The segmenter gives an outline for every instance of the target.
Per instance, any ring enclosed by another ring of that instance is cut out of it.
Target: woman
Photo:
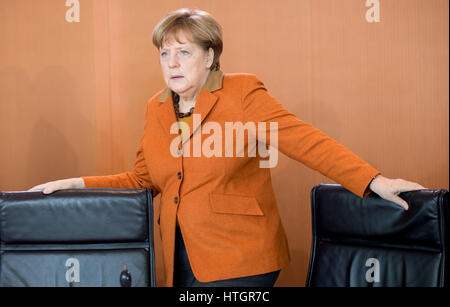
[[[253,154],[257,144],[250,141],[256,132],[249,128],[243,143],[238,143],[239,125],[249,123],[258,128],[258,146],[270,144],[288,156],[322,173],[362,198],[372,192],[407,209],[408,204],[397,195],[402,192],[424,188],[418,184],[404,180],[384,178],[378,171],[341,145],[310,125],[301,121],[289,112],[270,95],[257,77],[250,74],[223,74],[220,68],[220,56],[223,48],[221,28],[211,15],[201,10],[181,9],[171,13],[159,22],[153,31],[153,42],[159,51],[161,68],[167,87],[151,98],[147,105],[145,130],[137,153],[134,171],[115,175],[64,179],[31,188],[48,194],[58,189],[107,187],[116,188],[151,188],[154,196],[161,192],[161,206],[159,219],[167,281],[167,285],[184,286],[273,286],[280,270],[288,264],[290,259],[286,237],[278,212],[270,176],[270,169],[261,167],[262,156]],[[236,144],[222,138],[217,139],[218,132],[225,130],[227,136],[227,122],[236,124],[231,132],[236,138]],[[202,135],[210,136],[201,144]],[[200,139],[201,150],[195,149]]]

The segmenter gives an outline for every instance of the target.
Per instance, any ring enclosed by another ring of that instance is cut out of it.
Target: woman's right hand
[[[85,188],[85,184],[83,179],[81,178],[71,178],[69,179],[65,179],[53,181],[38,185],[30,189],[29,191],[43,191],[44,194],[49,194],[54,192],[54,191],[66,189],[70,189]]]

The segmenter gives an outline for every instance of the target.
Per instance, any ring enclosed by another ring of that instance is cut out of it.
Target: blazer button
[[[174,203],[177,204],[178,204],[178,197],[174,197]]]
[[[178,179],[181,179],[182,178],[182,174],[183,173],[179,172],[177,174]]]

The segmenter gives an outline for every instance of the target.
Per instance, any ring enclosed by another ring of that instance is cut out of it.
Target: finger
[[[29,191],[41,191],[48,185],[46,184],[41,184],[36,186],[35,186],[28,190]]]
[[[43,189],[38,186],[36,186],[31,188],[27,191],[39,191]]]
[[[403,184],[403,185],[397,187],[398,194],[399,193],[406,192],[410,191],[421,190],[427,189],[426,188],[419,184],[413,182],[409,182],[405,181]]]
[[[404,208],[406,210],[410,209],[409,208],[409,207],[408,203],[401,198],[397,196],[392,196],[391,200],[390,198],[389,200]]]
[[[415,183],[414,183],[410,185],[410,189],[413,190],[419,190],[426,189],[426,188],[419,184]]]
[[[53,185],[51,185],[45,188],[43,191],[44,194],[50,194],[57,190],[61,188],[59,185],[55,184]]]
[[[45,194],[50,194],[54,192],[56,189],[57,191],[57,189],[50,187],[46,188],[43,190],[44,195]]]

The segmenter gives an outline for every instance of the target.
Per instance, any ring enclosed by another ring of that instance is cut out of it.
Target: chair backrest
[[[82,189],[78,190],[61,190],[47,196],[39,192],[5,192],[0,194],[0,286],[73,287],[128,286],[131,278],[131,286],[155,286],[155,275],[153,233],[153,204],[151,191],[146,189]]]
[[[424,286],[439,287],[448,286],[448,269],[449,261],[448,248],[449,240],[448,229],[449,225],[448,190],[426,190],[406,192],[399,195],[410,204],[407,212],[403,208],[372,193],[363,200],[339,185],[329,184],[321,184],[313,188],[311,195],[312,221],[312,246],[306,286],[339,286],[343,287],[354,286],[358,287],[389,286],[399,287],[404,286]]]

